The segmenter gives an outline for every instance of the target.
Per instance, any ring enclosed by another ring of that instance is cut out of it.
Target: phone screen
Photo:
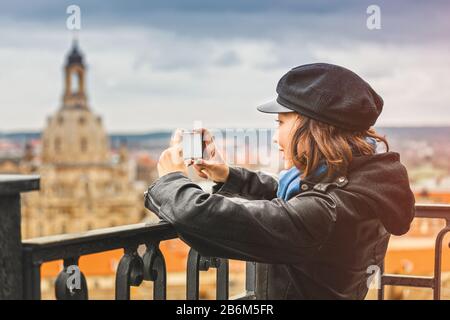
[[[188,132],[183,132],[183,158],[186,159],[201,159],[203,155],[203,150],[202,146],[203,142],[202,139],[202,135],[200,132],[190,131],[186,131]]]

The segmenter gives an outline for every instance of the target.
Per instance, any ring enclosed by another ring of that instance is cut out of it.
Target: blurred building
[[[39,143],[31,141],[26,144],[24,149],[5,141],[0,143],[0,147],[6,150],[0,160],[0,173],[33,173],[41,175],[41,187],[39,191],[22,195],[22,239],[68,233],[80,232],[94,229],[159,220],[143,206],[143,192],[153,180],[157,178],[156,163],[147,153],[141,152],[132,160],[124,142],[115,150],[111,150],[107,133],[103,126],[101,117],[93,113],[89,105],[85,86],[86,70],[84,59],[75,41],[67,57],[64,70],[65,84],[61,107],[48,118]],[[80,268],[87,277],[90,297],[96,299],[110,299],[114,297],[114,280],[117,266],[123,254],[123,250],[113,250],[80,258]],[[185,297],[185,272],[189,247],[178,239],[162,242],[160,246],[166,259],[168,275],[169,299],[180,299]],[[63,267],[61,260],[42,264],[41,270],[42,298],[47,299],[54,299],[54,280]],[[232,262],[230,268],[232,274],[230,285],[232,295],[243,291],[244,275],[244,262]],[[201,296],[205,298],[213,298],[215,283],[215,274],[212,270],[202,277]],[[151,290],[147,285],[132,289],[132,294],[135,299],[151,298]]]
[[[15,144],[0,140],[0,172],[19,173],[37,173],[41,175],[41,191],[24,194],[22,208],[22,238],[29,238],[57,234],[78,232],[94,229],[135,223],[153,218],[143,206],[142,190],[136,187],[136,181],[141,181],[143,189],[156,178],[156,162],[148,153],[140,152],[135,157],[135,168],[130,168],[131,159],[125,143],[121,143],[115,154],[110,149],[109,140],[100,116],[94,114],[89,105],[85,86],[86,70],[83,58],[75,42],[65,62],[64,77],[65,84],[61,107],[49,117],[40,141],[29,141],[22,150]],[[391,238],[386,261],[386,271],[390,273],[425,275],[432,275],[434,267],[434,238],[444,224],[441,220],[415,219],[407,236]],[[428,148],[419,162],[422,165],[408,169],[417,202],[429,202],[450,203],[450,179],[447,171],[435,169]],[[87,277],[91,298],[112,298],[114,293],[114,279],[117,265],[122,255],[122,250],[114,250],[80,258],[80,267]],[[168,274],[169,299],[185,298],[185,276],[188,248],[180,239],[161,242],[160,247],[166,259]],[[43,298],[53,298],[53,281],[62,267],[61,260],[42,265]],[[429,298],[431,292],[424,289],[410,289],[390,287],[387,291],[387,298],[400,299]],[[232,295],[243,291],[243,262],[232,261],[230,267],[231,276],[230,289]],[[232,162],[253,169],[260,169],[260,164],[254,165],[252,159],[256,158],[252,150],[243,148],[234,152]],[[214,272],[210,271],[202,277],[201,298],[214,298]],[[449,249],[444,246],[443,255],[443,288],[450,285],[450,262]],[[150,298],[150,288],[144,286],[132,289],[133,298]],[[212,186],[207,182],[197,178],[198,182],[206,191]],[[443,289],[443,298],[450,298],[450,291]],[[269,164],[280,163],[272,158]]]
[[[93,113],[89,105],[85,86],[86,68],[77,44],[75,41],[65,63],[65,84],[61,107],[52,115],[48,117],[46,126],[42,134],[42,148],[38,166],[31,146],[27,146],[23,157],[18,164],[21,172],[38,172],[41,176],[41,188],[39,192],[25,195],[23,199],[22,236],[28,238],[54,234],[69,233],[140,222],[146,216],[142,203],[142,193],[135,190],[130,174],[127,152],[125,148],[121,148],[119,157],[114,160],[111,156],[108,136],[103,126],[101,117]]]

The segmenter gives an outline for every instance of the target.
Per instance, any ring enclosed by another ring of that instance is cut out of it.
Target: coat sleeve
[[[171,223],[178,233],[181,239],[204,256],[212,256],[231,259],[269,263],[289,264],[298,262],[314,254],[326,240],[335,223],[334,205],[320,197],[304,197],[294,198],[286,202],[280,199],[266,200],[249,200],[228,198],[222,195],[205,193],[201,188],[179,172],[175,172],[162,177],[150,186],[145,198],[146,207],[156,213],[163,219]]]
[[[271,200],[277,197],[276,196],[278,187],[278,181],[273,176],[259,171],[257,172],[251,171],[244,168],[236,167],[230,167],[230,170],[228,178],[226,182],[217,184],[213,187],[213,193],[221,194],[227,196],[241,197],[247,199],[262,199]]]

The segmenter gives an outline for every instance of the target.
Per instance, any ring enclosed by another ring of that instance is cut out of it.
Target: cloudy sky
[[[76,3],[81,9],[81,29],[78,33],[80,46],[88,66],[87,83],[90,105],[95,112],[102,115],[109,132],[139,132],[178,127],[188,127],[196,120],[201,120],[206,127],[265,127],[273,125],[273,117],[256,113],[255,106],[274,97],[277,80],[293,66],[315,62],[324,62],[340,64],[360,74],[384,99],[386,105],[377,125],[450,125],[450,32],[450,1],[366,1],[362,0],[340,1],[197,0],[131,1],[12,1],[1,0],[0,5],[0,131],[39,130],[44,126],[46,117],[60,107],[62,91],[62,67],[74,34],[66,28],[66,6]],[[368,30],[366,8],[373,3],[381,8],[381,30]]]

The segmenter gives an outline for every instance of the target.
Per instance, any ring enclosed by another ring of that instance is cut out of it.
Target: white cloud
[[[365,78],[383,98],[385,102],[384,110],[378,121],[380,125],[450,124],[450,78],[447,74],[450,70],[450,57],[447,53],[450,49],[450,44],[442,43],[406,45],[356,42],[339,48],[329,48],[319,44],[313,52],[317,59],[347,66]]]
[[[99,28],[84,30],[80,36],[80,47],[85,54],[88,67],[87,81],[89,97],[93,110],[103,116],[109,131],[144,131],[169,127],[188,126],[195,120],[202,120],[205,125],[215,127],[248,126],[255,127],[272,125],[272,117],[257,113],[254,106],[274,97],[276,83],[283,73],[296,65],[317,61],[341,64],[355,71],[368,81],[384,98],[386,106],[378,124],[450,123],[450,97],[449,82],[450,60],[448,43],[435,41],[401,43],[347,36],[346,40],[325,41],[329,36],[322,30],[315,35],[315,30],[292,28],[294,37],[284,34],[278,38],[260,36],[252,37],[235,34],[225,37],[200,36],[196,37],[178,32],[146,27]],[[30,24],[17,25],[8,24],[0,28],[0,67],[0,87],[5,88],[0,96],[1,109],[0,130],[39,129],[45,125],[46,116],[56,111],[62,94],[64,56],[70,48],[70,34],[63,28],[46,27]]]

